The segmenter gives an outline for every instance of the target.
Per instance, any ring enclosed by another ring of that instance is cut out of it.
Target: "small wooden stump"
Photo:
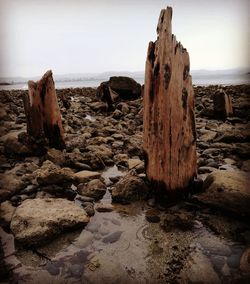
[[[28,83],[28,94],[23,95],[24,106],[27,122],[27,134],[36,142],[40,143],[44,143],[48,140],[49,146],[57,149],[61,149],[65,148],[64,135],[62,124],[61,115],[58,103],[51,69],[44,74],[41,80],[37,81],[38,82],[30,81]]]
[[[148,178],[152,183],[156,189],[169,196],[184,192],[192,183],[197,174],[196,153],[196,131],[194,109],[194,96],[191,76],[189,75],[190,65],[188,53],[176,39],[171,30],[172,8],[168,7],[161,11],[157,28],[158,40],[149,43],[146,64],[144,92],[144,124],[143,143],[145,154],[146,173]]]
[[[233,114],[233,110],[231,97],[227,94],[221,89],[216,92],[213,97],[214,113],[216,118],[224,120],[229,116],[232,116]]]

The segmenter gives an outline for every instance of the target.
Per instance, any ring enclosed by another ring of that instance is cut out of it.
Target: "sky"
[[[144,71],[148,42],[156,40],[156,27],[161,9],[169,6],[173,7],[172,31],[183,45],[189,52],[192,70],[202,69],[215,70],[250,67],[250,0],[122,0],[0,0],[0,77],[14,77],[19,76],[26,77],[41,76],[47,69],[52,69],[55,74],[86,73],[99,73],[109,71]]]

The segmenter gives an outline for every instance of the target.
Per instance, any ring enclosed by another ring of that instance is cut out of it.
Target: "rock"
[[[115,231],[117,232],[112,233],[109,235],[105,237],[104,237],[102,241],[105,243],[113,243],[119,240],[123,232],[121,231]]]
[[[88,202],[84,202],[86,203],[81,205],[83,206],[85,211],[89,217],[91,217],[95,215],[95,211],[93,203]],[[87,203],[89,204],[86,204]]]
[[[164,218],[161,224],[161,227],[166,231],[170,231],[173,229],[177,229],[182,231],[186,231],[192,229],[193,225],[194,225],[193,218],[192,214],[184,211],[180,213],[168,213],[164,215]]]
[[[136,169],[136,171],[141,173],[143,171],[144,167],[144,162],[139,159],[130,159],[129,158],[128,163],[129,170],[134,169]]]
[[[201,166],[203,167],[199,167],[198,172],[200,174],[210,173],[216,170],[216,168],[208,166]]]
[[[241,170],[248,172],[250,172],[250,160],[245,160],[247,161],[243,161],[243,163],[241,167]]]
[[[66,230],[73,229],[77,227],[86,225],[89,221],[85,211],[70,201],[62,199],[48,198],[41,199],[40,198],[30,200],[26,200],[19,206],[17,208],[13,216],[10,227],[16,239],[28,246],[38,246],[49,239],[53,238],[59,234]]]
[[[248,247],[243,253],[240,260],[240,270],[244,272],[248,272],[246,273],[250,274],[250,248]]]
[[[233,114],[233,110],[231,97],[225,93],[226,92],[221,89],[214,94],[213,99],[213,104],[215,117],[221,119],[225,119],[229,116],[232,116]]]
[[[203,135],[199,137],[200,142],[201,141],[208,142],[213,141],[217,134],[217,132],[213,131],[207,130]]]
[[[63,184],[68,183],[72,183],[72,182],[74,178],[74,174],[71,169],[67,168],[60,168],[50,161],[49,162],[48,160],[43,163],[42,167],[35,172],[38,184],[43,185]]]
[[[113,210],[113,205],[109,204],[99,203],[97,203],[95,207],[96,211],[101,212],[112,212]]]
[[[17,133],[8,133],[4,142],[4,150],[7,155],[11,155],[26,156],[30,156],[32,155],[32,151],[25,145],[23,144],[19,141]]]
[[[56,92],[51,70],[48,70],[43,76],[41,80],[37,82],[31,81],[28,82],[28,93],[24,93],[23,96],[24,107],[27,120],[27,132],[30,137],[34,138],[34,141],[43,141],[45,142],[47,138],[49,142],[49,146],[54,148],[59,149],[65,148],[64,135],[60,111],[57,99]]]
[[[225,131],[221,131],[217,133],[217,136],[215,140],[214,140],[215,142],[234,143],[250,142],[250,130],[248,129],[237,129],[233,128],[235,129],[228,129]]]
[[[110,88],[118,94],[121,99],[127,100],[136,99],[141,96],[141,85],[134,80],[134,79],[127,77],[120,76],[116,77],[110,77],[110,78],[108,83]]]
[[[104,195],[106,192],[106,185],[99,179],[94,179],[86,183],[82,183],[77,186],[77,190],[79,194],[89,197],[93,198],[96,200],[101,199]]]
[[[135,175],[131,175],[130,173],[126,175],[120,178],[120,179],[115,185],[113,188],[111,193],[113,202],[124,203],[125,203],[138,200],[143,199],[148,195],[149,190],[147,186],[143,180],[139,177]]]
[[[88,180],[96,179],[100,178],[101,174],[98,172],[84,170],[79,172],[78,172],[74,174],[74,179],[76,184],[84,183],[90,181]]]
[[[10,170],[6,171],[2,174],[0,174],[0,202],[4,201],[9,198],[13,195],[18,193],[27,186],[27,182],[23,180],[24,176],[20,176],[16,175],[16,171],[21,168],[19,167],[21,166],[16,166],[16,167]]]
[[[89,197],[80,195],[79,194],[76,198],[76,199],[81,201],[84,202],[94,202],[94,198]]]
[[[208,176],[204,182],[203,187],[204,192],[196,196],[197,200],[203,203],[228,211],[232,212],[238,215],[245,216],[250,216],[250,209],[249,205],[250,199],[250,174],[242,171],[237,170],[227,171],[220,170],[216,170]]]
[[[123,115],[123,114],[120,110],[116,109],[113,113],[112,117],[115,119],[119,119],[124,116]]]
[[[194,96],[191,77],[189,73],[190,68],[189,55],[185,48],[180,44],[172,34],[171,29],[172,9],[168,7],[161,11],[157,28],[157,41],[149,43],[146,64],[144,93],[143,106],[143,122],[144,126],[143,133],[143,146],[145,153],[145,163],[146,173],[153,186],[157,191],[161,191],[174,197],[185,190],[193,180],[196,175],[197,170],[196,161],[196,131],[194,109]]]
[[[46,159],[49,160],[55,164],[62,166],[65,161],[64,154],[62,151],[61,151],[54,148],[50,148],[50,150],[49,148],[46,155]]]
[[[1,107],[0,108],[0,121],[6,120],[8,117],[8,115],[5,109]]]
[[[205,283],[209,284],[211,283],[215,284],[217,283],[221,283],[221,282],[218,276],[214,270],[210,261],[205,255],[198,251],[191,253],[186,261],[184,266],[180,273],[181,282],[188,283]]]
[[[147,220],[148,221],[153,223],[157,223],[161,221],[160,220],[159,211],[155,209],[150,209],[146,211],[145,216]]]
[[[105,102],[94,102],[89,104],[92,109],[97,112],[100,112],[107,111],[107,106]]]
[[[0,217],[1,221],[6,225],[9,225],[12,219],[14,213],[16,209],[11,203],[10,201],[5,201],[0,204],[0,214],[1,212]]]
[[[111,159],[112,159],[113,155],[111,149],[106,146],[102,144],[103,145],[91,145],[85,148],[93,154],[97,156],[102,159],[104,163],[105,163]]]

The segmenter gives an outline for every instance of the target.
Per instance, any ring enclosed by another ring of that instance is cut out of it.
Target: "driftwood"
[[[194,96],[191,76],[189,75],[190,65],[188,53],[176,39],[171,30],[172,8],[162,9],[159,19],[157,30],[158,37],[156,41],[149,43],[146,64],[144,92],[144,130],[143,137],[146,165],[146,173],[148,178],[153,184],[156,190],[160,190],[168,195],[182,193],[191,185],[196,175],[197,170],[196,159],[196,133],[194,109]]]
[[[41,144],[48,142],[49,146],[55,148],[60,149],[65,148],[64,138],[64,134],[62,124],[61,116],[56,94],[55,87],[52,75],[52,71],[47,71],[42,78],[42,79],[36,82],[32,81],[28,81],[28,94],[23,95],[24,107],[26,116],[27,124],[27,132],[28,136],[32,138],[32,140]]]

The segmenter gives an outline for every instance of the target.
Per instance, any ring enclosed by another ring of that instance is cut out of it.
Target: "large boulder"
[[[17,240],[29,246],[35,246],[39,245],[47,240],[52,238],[67,230],[86,225],[89,221],[89,218],[84,210],[72,202],[64,199],[48,198],[44,199],[38,198],[37,199],[25,200],[16,210],[12,218],[11,224],[10,228]]]
[[[103,82],[100,85],[97,89],[96,96],[103,101],[107,103],[108,107],[107,110],[112,110],[113,108],[112,104],[118,99],[127,100],[131,100],[136,99],[140,97],[142,92],[141,85],[138,83],[133,79],[129,77],[121,76],[113,76],[115,77],[110,77],[109,81]]]
[[[237,170],[229,171],[218,170],[208,175],[203,185],[204,192],[196,197],[200,202],[235,213],[242,216],[250,216],[250,173],[245,172]]]
[[[144,199],[148,194],[149,189],[143,180],[143,179],[136,175],[134,175],[130,173],[128,173],[128,174],[121,178],[117,184],[116,184],[112,190],[111,195],[112,193],[112,200],[113,202],[124,203],[128,203],[132,201],[136,201],[142,199]]]
[[[119,94],[119,97],[126,100],[133,99],[135,99],[141,96],[141,85],[131,78],[122,76],[114,76],[109,78],[109,85],[112,90]]]

